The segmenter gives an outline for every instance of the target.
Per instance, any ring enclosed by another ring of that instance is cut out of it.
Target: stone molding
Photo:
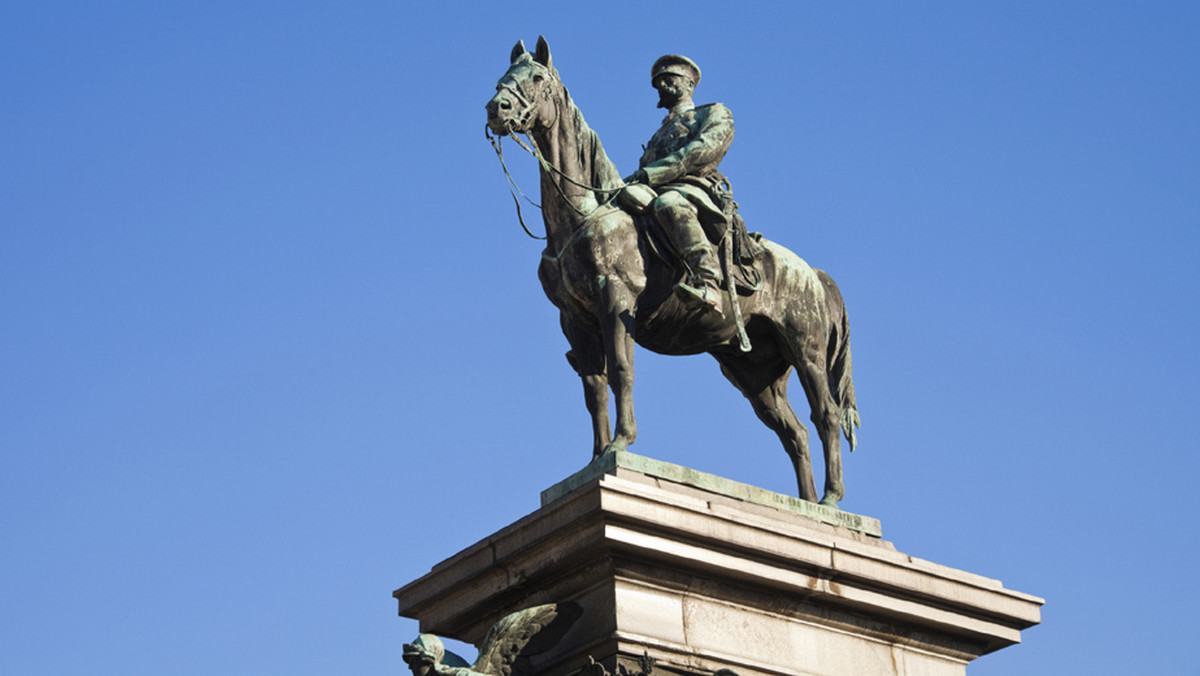
[[[544,673],[573,673],[588,657],[629,660],[648,653],[657,663],[656,672],[709,673],[726,666],[745,674],[961,674],[969,660],[1019,642],[1021,630],[1039,623],[1042,599],[1004,588],[1001,582],[905,555],[887,541],[783,509],[617,465],[560,491],[538,510],[437,565],[428,574],[394,592],[401,615],[419,619],[421,630],[478,644],[492,623],[513,610],[547,602],[577,600],[585,607],[585,618],[556,654],[548,657]]]
[[[713,493],[735,498],[745,503],[761,505],[795,513],[819,521],[877,537],[882,536],[882,528],[878,519],[846,512],[837,508],[803,500],[686,467],[623,451],[602,456],[578,472],[542,492],[541,504],[545,506],[580,486],[605,474],[616,474],[625,470],[677,484],[692,486]]]

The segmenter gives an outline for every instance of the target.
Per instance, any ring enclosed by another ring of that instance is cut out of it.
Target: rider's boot
[[[718,259],[699,222],[696,207],[677,191],[668,190],[657,197],[652,204],[656,219],[667,231],[677,251],[690,270],[688,278],[674,286],[674,292],[679,299],[689,306],[705,308],[709,312],[724,316],[722,297],[718,284],[721,275]]]
[[[690,306],[702,306],[724,318],[724,311],[721,291],[719,285],[719,264],[712,245],[701,235],[698,242],[690,242],[691,246],[683,250],[681,254],[692,270],[692,274],[684,281],[675,285],[674,290],[676,296]]]

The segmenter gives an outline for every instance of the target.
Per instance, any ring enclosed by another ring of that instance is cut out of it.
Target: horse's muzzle
[[[503,92],[498,92],[485,106],[488,114],[487,123],[492,133],[499,135],[506,135],[510,133],[515,120],[515,109],[511,97]]]

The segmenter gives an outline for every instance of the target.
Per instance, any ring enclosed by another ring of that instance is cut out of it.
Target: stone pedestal
[[[607,457],[544,493],[542,508],[435,566],[430,573],[394,592],[401,615],[418,619],[422,631],[478,644],[492,624],[510,612],[539,604],[572,600],[582,605],[584,614],[555,648],[533,660],[539,673],[552,676],[576,673],[593,658],[614,672],[638,673],[637,659],[647,655],[654,660],[653,674],[709,674],[726,667],[742,675],[961,675],[974,658],[1019,642],[1021,630],[1039,623],[1042,599],[1006,589],[997,581],[907,556],[880,538],[879,521],[819,506],[684,468],[625,453]]]

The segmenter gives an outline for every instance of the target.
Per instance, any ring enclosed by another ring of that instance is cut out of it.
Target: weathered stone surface
[[[422,631],[478,643],[492,623],[510,612],[536,604],[573,600],[583,608],[583,616],[556,648],[536,665],[542,674],[569,674],[585,665],[589,656],[612,665],[648,654],[656,661],[655,673],[707,674],[729,667],[741,674],[832,674],[961,675],[969,660],[1020,641],[1020,631],[1040,622],[1041,599],[1004,588],[1001,582],[906,556],[888,542],[773,505],[751,502],[656,474],[639,472],[617,461],[608,472],[571,480],[574,489],[546,491],[544,507],[434,567],[429,574],[395,592],[401,615],[419,619]]]
[[[878,519],[845,512],[835,507],[803,500],[686,467],[623,451],[603,455],[578,472],[542,492],[541,503],[545,505],[587,482],[598,478],[603,474],[624,475],[628,472],[691,486],[749,503],[788,511],[820,521],[877,537],[882,535],[882,528]]]

